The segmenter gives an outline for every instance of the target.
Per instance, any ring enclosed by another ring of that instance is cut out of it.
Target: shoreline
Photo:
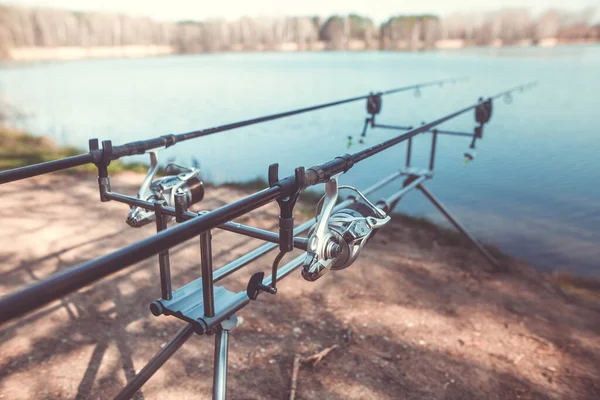
[[[456,51],[476,49],[544,48],[548,49],[560,47],[600,45],[600,41],[592,40],[578,40],[562,41],[551,38],[535,44],[530,40],[519,43],[480,45],[467,44],[462,40],[440,40],[432,47],[388,49],[374,48],[368,46],[366,42],[357,40],[350,41],[346,48],[332,49],[327,47],[327,42],[318,42],[301,45],[294,42],[277,44],[269,47],[261,46],[250,48],[234,47],[230,49],[217,51],[189,52],[178,52],[175,46],[164,45],[99,46],[87,47],[76,46],[66,47],[19,47],[6,49],[3,58],[0,54],[0,61],[8,64],[53,61],[67,61],[93,59],[112,59],[147,58],[169,56],[180,56],[208,54],[255,53],[293,53],[316,52],[417,52]]]

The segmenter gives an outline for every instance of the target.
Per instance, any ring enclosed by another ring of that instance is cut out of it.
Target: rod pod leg
[[[466,229],[435,196],[422,184],[419,184],[418,187],[421,191],[428,199],[452,224],[455,228],[461,232],[492,265],[496,271],[504,271],[507,269],[500,264],[476,238],[469,233]]]
[[[228,356],[229,331],[236,327],[238,322],[237,317],[234,315],[222,322],[215,335],[214,371],[213,382],[213,400],[226,400],[227,380]]]
[[[192,324],[188,324],[178,332],[176,336],[159,351],[138,373],[116,396],[114,400],[130,400],[135,394],[154,374],[170,357],[174,355],[177,350],[193,335],[194,329]]]

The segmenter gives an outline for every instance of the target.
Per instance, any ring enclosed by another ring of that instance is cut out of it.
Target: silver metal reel
[[[318,204],[322,204],[317,216],[317,221],[309,232],[309,243],[306,258],[302,270],[302,276],[309,281],[314,281],[331,269],[338,270],[347,268],[354,262],[374,231],[389,222],[390,218],[385,212],[374,205],[361,193],[356,188],[348,186],[338,186],[338,174],[326,183],[326,193]],[[362,201],[357,201],[345,208],[332,213],[337,202],[339,189],[347,189],[352,190],[358,194]]]
[[[165,168],[166,173],[172,169],[176,168],[184,172],[155,179],[154,179],[158,169],[158,150],[149,150],[151,164],[148,172],[138,192],[137,197],[142,200],[150,202],[155,202],[160,200],[164,200],[167,206],[175,207],[175,194],[179,191],[183,192],[186,196],[188,206],[202,200],[204,196],[204,190],[203,183],[200,178],[200,171],[195,168],[187,168],[174,163],[168,163]],[[131,227],[140,227],[155,221],[155,215],[154,211],[135,206],[132,206],[126,221]]]

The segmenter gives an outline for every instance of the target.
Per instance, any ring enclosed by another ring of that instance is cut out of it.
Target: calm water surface
[[[428,53],[309,53],[287,54],[226,54],[122,60],[90,60],[29,65],[4,65],[0,70],[0,95],[30,117],[14,123],[36,134],[51,134],[57,141],[85,148],[88,138],[112,139],[117,144],[165,134],[189,131],[262,115],[418,82],[458,76],[470,76],[469,82],[423,89],[418,99],[411,92],[384,97],[380,123],[411,125],[437,118],[486,96],[527,81],[537,80],[541,83],[535,90],[515,95],[511,105],[498,100],[475,161],[464,168],[462,155],[470,142],[465,138],[443,137],[439,140],[435,178],[428,186],[479,238],[496,244],[512,255],[527,259],[542,270],[567,270],[576,273],[600,276],[600,183],[599,174],[600,46],[553,48],[555,49],[482,49]],[[220,182],[265,177],[269,163],[279,162],[283,173],[291,173],[296,166],[309,166],[364,147],[356,142],[347,150],[347,135],[359,135],[365,116],[364,103],[359,102],[190,141],[163,151],[163,160],[173,157],[185,163],[195,156],[210,179]],[[398,169],[404,162],[404,143],[356,166],[342,181],[362,188]],[[442,221],[438,214],[416,191],[404,198],[399,210]],[[415,142],[414,165],[426,167],[430,136],[424,136]],[[447,128],[471,130],[474,122],[471,113],[443,125]],[[393,137],[394,131],[376,130],[368,135],[366,146]],[[374,200],[389,193],[394,189],[385,189],[373,195]]]

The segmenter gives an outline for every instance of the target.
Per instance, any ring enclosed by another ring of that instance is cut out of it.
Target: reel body
[[[156,179],[154,178],[158,169],[158,165],[156,152],[150,152],[151,160],[151,167],[138,192],[138,198],[149,202],[155,202],[160,200],[164,200],[167,206],[175,207],[175,194],[182,191],[186,196],[186,202],[188,206],[198,202],[202,200],[204,196],[204,190],[203,183],[200,178],[200,171],[194,168],[186,168],[173,163],[166,164],[165,171],[168,171],[174,167],[184,171],[178,174],[170,175]],[[154,222],[156,217],[154,211],[145,209],[140,207],[133,206],[130,211],[126,220],[127,224],[132,227],[140,227],[148,224]]]
[[[360,252],[374,232],[389,221],[390,217],[370,202],[356,188],[341,185],[340,189],[346,188],[355,191],[363,201],[358,201],[334,213],[332,212],[338,198],[338,191],[337,176],[326,183],[326,193],[322,200],[322,206],[315,224],[309,232],[309,243],[306,257],[302,270],[302,277],[309,281],[314,281],[319,278],[329,270],[340,270],[349,267],[357,258]]]

